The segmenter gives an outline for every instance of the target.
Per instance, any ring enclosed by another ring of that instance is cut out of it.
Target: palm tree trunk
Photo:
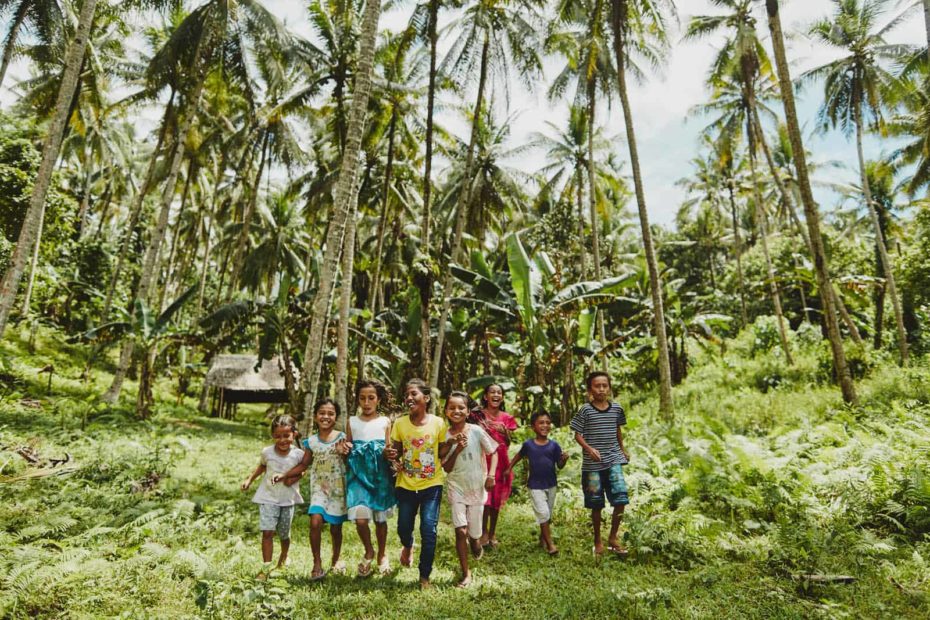
[[[104,191],[101,197],[100,201],[102,205],[98,222],[92,238],[93,242],[98,242],[111,205],[113,200],[113,182],[111,178],[107,183]]]
[[[766,268],[769,289],[778,325],[780,340],[788,364],[792,366],[793,362],[787,337],[787,331],[775,271],[771,260],[768,239],[765,209],[758,178],[756,162],[757,152],[756,128],[757,113],[755,97],[754,82],[747,63],[743,63],[742,78],[744,95],[749,107],[746,123],[746,135],[753,192],[756,204],[755,214],[761,240]]]
[[[209,34],[205,34],[198,42],[192,65],[193,70],[198,73],[194,86],[185,104],[181,123],[178,130],[168,174],[164,186],[157,223],[152,233],[144,256],[140,278],[135,297],[146,303],[157,272],[158,258],[166,230],[182,162],[185,152],[185,144],[198,108],[201,94],[204,86],[206,69],[201,70],[200,64],[202,47],[206,45]],[[125,339],[122,346],[119,363],[110,387],[102,398],[106,402],[112,404],[118,400],[122,385],[131,362],[134,345],[132,339]]]
[[[486,31],[482,51],[478,87],[469,144],[466,159],[462,186],[457,200],[455,212],[456,216],[451,255],[452,264],[461,261],[462,239],[471,197],[472,171],[482,112],[484,91],[486,84],[489,59],[489,35]],[[445,336],[446,323],[451,307],[451,298],[453,279],[451,269],[446,269],[443,278],[443,298],[437,333],[437,341],[433,353],[429,385],[438,387]]]
[[[349,329],[353,279],[356,225],[354,216],[347,221],[342,258],[342,275],[340,287],[339,321],[337,333],[337,355],[334,381],[335,387],[335,399],[340,408],[341,414],[337,424],[343,431],[349,414],[349,398],[347,389],[348,377]]]
[[[19,33],[25,20],[30,4],[29,2],[20,2],[9,29],[4,45],[2,60],[0,63],[0,85],[1,87],[9,66],[11,62],[14,50],[18,39]]]
[[[754,109],[753,116],[755,134],[764,154],[773,179],[792,220],[804,242],[809,255],[814,256],[809,236],[798,216],[793,199],[780,176],[761,127],[758,110]],[[833,292],[840,315],[847,327],[854,342],[858,344],[862,342],[860,332],[848,312],[842,298],[834,287]],[[804,307],[805,319],[810,322],[809,314],[802,283],[799,287]]]
[[[434,135],[434,111],[437,71],[437,47],[438,35],[437,28],[439,0],[430,0],[428,30],[430,61],[427,101],[426,142],[423,189],[423,210],[421,218],[421,245],[429,257],[431,214],[431,175]],[[420,292],[421,313],[420,326],[420,338],[421,376],[429,376],[431,355],[430,312],[432,296],[432,275],[427,275],[427,285]]]
[[[390,188],[392,180],[397,116],[396,104],[393,109],[388,132],[388,144],[381,209],[376,236],[376,246],[374,256],[374,264],[371,270],[371,281],[368,296],[370,321],[374,321],[378,310],[378,293],[380,289],[384,247],[384,240],[389,207]],[[366,339],[361,337],[358,341],[357,375],[360,380],[366,376]]]
[[[132,237],[137,226],[145,199],[153,184],[157,166],[157,161],[165,141],[173,110],[173,105],[176,91],[172,88],[163,118],[159,136],[151,157],[143,184],[137,192],[130,210],[130,216],[127,228],[121,241],[116,263],[109,284],[101,316],[101,323],[105,323],[109,320],[109,316],[118,282],[132,242]]]
[[[47,195],[51,183],[53,170],[58,157],[71,103],[74,96],[98,0],[84,0],[74,38],[69,47],[56,101],[55,111],[44,142],[42,158],[34,183],[30,201],[9,267],[0,285],[0,338],[2,338],[28,258],[37,239],[39,223],[42,219]]]
[[[252,190],[243,215],[242,227],[239,234],[233,256],[232,271],[227,292],[227,302],[230,301],[238,286],[246,248],[248,241],[251,224],[256,209],[260,184],[267,161],[270,134],[266,132],[263,138],[258,169],[252,186]]]
[[[595,115],[596,109],[596,85],[593,79],[589,79],[587,84],[588,92],[588,116],[589,114],[587,149],[588,156],[587,167],[589,198],[589,215],[591,223],[592,237],[592,248],[594,272],[594,278],[598,281],[602,280],[599,241],[599,235],[594,152]],[[599,341],[602,350],[607,341],[602,311],[597,310],[595,321]],[[602,351],[599,356],[601,360],[602,370],[607,370],[607,360]],[[595,9],[594,15],[602,14],[599,2]]]
[[[77,240],[82,239],[85,234],[87,215],[90,206],[92,179],[93,181],[92,166],[88,163],[85,175],[85,179],[82,190],[82,198],[77,217]],[[87,159],[91,159],[88,155]]]
[[[31,302],[31,297],[33,290],[35,278],[38,267],[39,254],[44,223],[44,208],[41,214],[35,242],[34,244],[32,258],[29,269],[29,275],[27,280],[27,284],[23,299],[21,314],[24,316],[29,314]]]
[[[930,60],[930,0],[922,0],[924,18],[925,22],[926,35],[927,39],[927,48],[928,60]],[[2,74],[0,74],[0,79],[2,79]]]
[[[624,115],[624,119],[633,177],[646,261],[649,274],[654,314],[654,322],[660,379],[659,392],[661,413],[669,420],[674,416],[674,405],[672,397],[671,373],[662,294],[662,284],[660,278],[657,259],[650,230],[631,107],[628,95],[625,74],[625,41],[629,7],[628,0],[612,0],[611,20],[614,37],[613,45],[616,58],[618,89]]]
[[[173,234],[171,239],[169,255],[165,270],[164,284],[159,295],[159,301],[157,305],[157,312],[160,314],[164,306],[170,288],[170,284],[173,278],[175,261],[178,254],[178,247],[181,231],[181,219],[186,209],[190,194],[190,190],[193,178],[196,176],[196,166],[195,159],[191,158],[188,165],[188,170],[183,189],[179,208],[176,218]]]
[[[584,196],[583,194],[584,188],[583,178],[580,169],[576,176],[576,199],[579,241],[580,274],[582,280],[586,280],[588,271],[587,266],[587,251],[585,241]]]
[[[766,9],[775,58],[780,91],[794,157],[799,187],[813,253],[813,258],[824,311],[824,320],[833,355],[834,369],[845,402],[856,403],[858,399],[847,363],[836,316],[836,305],[820,228],[819,214],[813,196],[794,98],[793,86],[785,51],[778,0],[766,0]]]
[[[779,335],[782,347],[789,365],[793,365],[793,360],[788,342],[784,316],[776,277],[769,250],[766,218],[762,196],[757,175],[755,159],[755,146],[750,137],[748,146],[749,150],[750,173],[752,178],[753,193],[755,200],[755,215],[761,241],[765,263],[769,290],[778,324]]]
[[[333,296],[335,275],[339,267],[342,247],[348,220],[355,217],[356,200],[351,194],[358,189],[356,184],[361,143],[365,128],[365,119],[371,88],[372,68],[381,6],[379,0],[369,0],[365,6],[359,46],[359,61],[355,77],[355,88],[349,113],[347,137],[334,194],[333,211],[326,233],[327,247],[323,262],[318,289],[312,308],[311,319],[304,359],[305,361],[302,382],[304,402],[304,415],[308,418],[317,393],[322,369],[322,360]],[[304,419],[304,428],[310,420]]]
[[[737,277],[740,299],[741,323],[741,327],[744,328],[748,325],[748,316],[745,295],[741,257],[742,251],[742,245],[737,213],[737,208],[734,193],[734,182],[731,177],[728,181],[728,192],[730,205],[732,225],[734,234],[735,253],[737,272]]]
[[[861,116],[861,102],[854,102],[853,108],[855,117],[857,149],[861,180],[864,197],[875,231],[875,241],[880,255],[886,281],[887,295],[891,299],[895,320],[900,361],[901,366],[906,366],[909,361],[909,355],[900,300],[897,291],[893,267],[887,249],[879,217],[873,201],[866,170],[862,141],[863,123]]]

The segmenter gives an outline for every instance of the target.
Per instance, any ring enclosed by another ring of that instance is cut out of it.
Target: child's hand
[[[494,476],[490,475],[486,477],[485,484],[485,490],[491,491],[490,490],[495,486],[496,482]]]
[[[343,456],[348,455],[351,451],[353,446],[352,442],[345,439],[341,439],[337,444],[336,449],[339,454]]]
[[[392,446],[386,446],[383,451],[383,455],[385,459],[392,462],[396,461],[398,456],[397,450]]]
[[[292,486],[296,483],[303,477],[303,473],[294,476],[286,477],[282,477],[279,481],[277,480],[274,482],[278,482],[280,481],[283,485],[288,486]]]
[[[252,481],[251,479],[246,479],[248,480],[243,481],[240,486],[241,491],[247,491]]]
[[[272,486],[276,485],[284,480],[284,474],[275,474],[271,479],[271,484]]]
[[[461,433],[456,436],[456,441],[460,449],[464,450],[468,444],[468,438],[465,433]]]
[[[568,460],[570,455],[566,452],[562,452],[562,453],[559,459],[559,466],[564,466],[567,461]]]
[[[621,452],[622,452],[625,458],[629,463],[630,460],[629,453],[623,448],[621,448]]]
[[[594,461],[599,462],[601,461],[601,456],[598,450],[593,448],[589,448],[588,453],[589,455]]]

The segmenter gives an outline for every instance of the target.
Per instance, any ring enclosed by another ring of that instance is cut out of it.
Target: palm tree
[[[456,25],[461,27],[461,33],[453,43],[439,71],[459,83],[467,83],[477,70],[478,77],[477,92],[471,123],[471,135],[464,166],[464,176],[467,181],[472,178],[475,152],[485,99],[485,89],[493,62],[505,72],[508,68],[516,71],[528,87],[533,76],[538,75],[542,68],[534,21],[539,17],[539,0],[479,0],[468,8]],[[430,385],[438,385],[445,335],[445,325],[450,311],[453,276],[451,270],[446,270],[443,285],[443,302],[439,319],[437,338],[430,370]],[[462,236],[468,216],[467,210],[472,189],[469,182],[461,190],[456,204],[450,256],[452,263],[461,263]]]
[[[29,205],[9,267],[0,285],[0,338],[2,338],[28,257],[32,254],[33,246],[37,241],[38,229],[43,218],[46,199],[70,111],[95,13],[97,0],[85,0],[82,6],[75,35],[68,49],[64,70],[59,88],[54,112],[43,147],[42,159],[36,177]]]
[[[12,12],[9,28],[3,42],[2,60],[0,58],[0,87],[3,82],[19,41],[20,32],[24,29],[32,29],[40,41],[46,44],[51,44],[62,24],[62,9],[59,0],[0,0],[0,14]]]
[[[900,362],[906,366],[909,355],[900,300],[897,293],[893,264],[888,253],[878,213],[874,203],[868,179],[862,142],[867,123],[872,129],[883,126],[884,86],[894,78],[879,63],[900,61],[910,48],[906,46],[887,44],[884,36],[900,22],[896,18],[882,28],[877,28],[877,22],[887,4],[886,0],[833,0],[835,10],[832,18],[816,22],[811,28],[811,35],[817,40],[845,54],[838,59],[806,72],[802,80],[824,79],[824,103],[820,112],[822,128],[839,126],[847,135],[855,130],[857,151],[864,200],[869,211],[875,231],[876,245],[880,254],[889,296],[894,310]]]
[[[794,96],[793,88],[785,48],[778,0],[766,0],[766,10],[773,48],[779,85],[792,151],[794,155],[797,178],[812,248],[813,260],[824,312],[824,321],[833,356],[834,372],[840,385],[844,400],[849,403],[856,403],[858,399],[846,359],[836,315],[836,302],[821,234],[819,214],[813,197]]]
[[[670,2],[647,0],[611,0],[611,26],[613,33],[613,45],[616,58],[617,85],[622,108],[633,176],[635,193],[651,292],[660,381],[660,411],[670,420],[674,414],[674,406],[672,398],[671,373],[663,303],[663,296],[659,268],[650,228],[633,118],[626,81],[630,54],[643,47],[640,43],[645,39],[652,39],[659,48],[667,47],[666,22],[668,12],[674,10]]]
[[[304,398],[304,415],[308,417],[317,395],[323,359],[323,353],[332,303],[336,274],[341,264],[346,274],[351,267],[354,260],[340,261],[344,249],[348,220],[355,218],[358,186],[357,181],[361,144],[365,131],[365,120],[371,89],[377,32],[381,6],[378,0],[369,0],[365,6],[358,51],[358,66],[356,70],[353,95],[348,115],[346,138],[334,194],[333,208],[327,228],[327,244],[317,290],[312,308],[310,326],[304,358],[304,371],[301,379]]]

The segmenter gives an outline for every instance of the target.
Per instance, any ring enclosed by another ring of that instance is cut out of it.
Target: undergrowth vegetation
[[[353,575],[362,552],[352,525],[345,526],[347,573],[310,584],[306,517],[295,518],[291,566],[265,583],[254,579],[261,568],[256,509],[237,487],[268,440],[264,410],[243,411],[236,422],[198,416],[190,400],[176,406],[167,381],[157,385],[158,406],[151,420],[138,422],[131,409],[96,405],[97,375],[79,379],[84,361],[52,332],[40,329],[33,354],[26,339],[7,339],[0,347],[0,583],[0,617],[453,617],[810,618],[926,618],[930,612],[930,371],[923,359],[902,370],[880,356],[863,354],[860,407],[843,406],[823,364],[817,339],[795,335],[796,365],[786,366],[777,346],[764,345],[764,321],[727,344],[726,352],[701,352],[686,382],[676,392],[679,413],[671,426],[660,421],[654,394],[616,394],[628,408],[627,444],[633,461],[627,470],[633,500],[623,530],[632,555],[626,560],[592,557],[589,521],[578,490],[580,455],[566,428],[556,430],[556,438],[573,455],[561,476],[554,528],[561,555],[551,559],[536,547],[537,532],[519,474],[514,498],[502,514],[501,547],[476,564],[473,588],[454,589],[456,565],[452,528],[444,505],[433,591],[419,593],[415,569],[362,580]],[[37,373],[53,356],[55,368],[50,394],[46,375]],[[398,546],[392,523],[389,544],[395,568]]]

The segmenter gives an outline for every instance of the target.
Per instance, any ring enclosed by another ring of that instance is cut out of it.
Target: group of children
[[[523,442],[512,463],[507,454],[516,422],[503,407],[503,389],[497,384],[486,387],[480,408],[473,408],[469,395],[455,390],[446,397],[443,417],[429,414],[431,393],[427,383],[415,378],[406,384],[403,402],[408,413],[393,422],[379,410],[391,397],[384,385],[371,379],[359,383],[356,392],[359,414],[350,417],[345,433],[336,428],[340,407],[329,398],[315,404],[313,418],[317,432],[299,443],[296,422],[290,415],[278,415],[271,422],[272,445],[262,449],[259,465],[240,486],[245,492],[258,477],[262,480],[252,500],[258,504],[263,561],[272,562],[274,534],[282,541],[278,567],[286,564],[295,505],[304,503],[298,484],[306,469],[310,469],[310,538],[313,557],[312,581],[324,578],[320,541],[324,524],[329,524],[332,541],[331,571],[342,572],[346,567],[341,559],[342,523],[353,520],[366,553],[356,569],[360,578],[372,575],[374,562],[382,574],[392,570],[386,554],[388,520],[396,509],[401,566],[412,566],[415,520],[419,513],[420,550],[418,564],[421,587],[428,587],[434,559],[443,487],[450,505],[461,575],[458,587],[467,587],[472,581],[468,555],[480,560],[486,547],[497,547],[496,518],[510,494],[514,467],[524,458],[529,464],[528,488],[539,531],[539,544],[551,555],[558,553],[550,526],[556,495],[557,469],[564,467],[569,456],[557,442],[548,438],[552,425],[550,415],[537,411],[529,418],[536,437]],[[583,452],[582,483],[585,507],[591,510],[594,533],[594,553],[626,553],[617,536],[628,496],[622,468],[628,461],[621,430],[626,421],[622,407],[612,401],[609,375],[594,371],[586,379],[589,400],[574,417],[570,425]],[[605,500],[614,508],[606,547],[602,544],[600,526]],[[370,522],[374,521],[377,552],[371,540]]]

